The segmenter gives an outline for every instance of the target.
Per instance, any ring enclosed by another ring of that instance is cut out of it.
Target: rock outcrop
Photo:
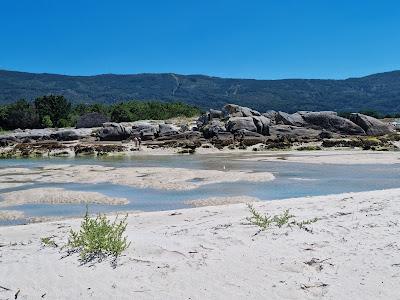
[[[158,133],[160,137],[165,136],[175,135],[181,132],[181,130],[179,127],[172,124],[159,124],[159,133]]]
[[[72,141],[82,139],[91,135],[91,130],[71,129],[66,129],[68,130],[57,131],[54,133],[50,134],[50,139],[54,139],[58,141]]]
[[[261,114],[259,112],[246,107],[239,106],[239,105],[232,104],[229,104],[225,105],[222,111],[224,113],[225,117],[246,117],[257,116],[261,116]]]
[[[352,113],[349,118],[350,120],[351,121],[359,126],[364,130],[367,135],[374,136],[379,136],[391,133],[395,131],[394,128],[387,124],[377,119],[370,116],[365,115],[358,113]]]
[[[226,124],[226,128],[228,132],[234,133],[240,130],[245,130],[253,132],[257,132],[257,128],[254,122],[254,121],[253,117],[249,116],[247,117],[230,117],[227,122]]]
[[[118,151],[137,151],[138,147],[126,141],[134,137],[140,137],[148,147],[180,147],[183,153],[194,153],[197,147],[203,146],[208,148],[207,141],[219,149],[226,146],[239,148],[260,144],[255,151],[259,151],[267,149],[288,149],[295,145],[299,149],[315,149],[321,146],[361,147],[362,149],[383,150],[394,149],[395,145],[390,142],[394,128],[380,120],[359,113],[351,114],[349,119],[338,116],[336,112],[328,111],[315,112],[301,111],[291,114],[284,112],[268,111],[262,114],[249,108],[227,103],[222,110],[211,110],[199,117],[197,121],[178,120],[174,124],[163,121],[144,121],[117,123],[108,122],[102,123],[102,128],[82,128],[90,124],[96,126],[105,119],[96,118],[96,114],[88,114],[82,117],[80,128],[56,128],[16,130],[0,136],[0,146],[6,150],[0,153],[1,157],[26,156],[37,156],[47,153],[51,155],[104,155],[109,152]],[[110,141],[125,141],[121,143],[101,143],[101,150],[93,140]],[[313,142],[312,146],[298,147],[297,143],[306,143]],[[365,135],[372,136],[388,135],[382,138],[376,137],[361,137]]]
[[[362,128],[351,121],[337,115],[336,112],[326,111],[319,112],[310,112],[300,113],[302,117],[308,124],[312,125],[318,129],[324,129],[329,131],[338,133],[346,135],[365,135],[365,131]]]
[[[276,113],[275,119],[275,123],[278,124],[288,125],[293,126],[303,126],[307,125],[306,121],[303,118],[300,114],[301,113],[287,114],[289,113],[278,111],[280,112]]]
[[[225,123],[220,120],[211,120],[208,124],[203,127],[202,130],[203,134],[206,139],[209,139],[217,135],[217,134],[222,132],[226,132],[226,130]]]
[[[103,126],[98,133],[100,140],[105,141],[121,141],[126,139],[130,137],[132,132],[132,128],[130,127],[126,127],[121,123],[104,123]]]

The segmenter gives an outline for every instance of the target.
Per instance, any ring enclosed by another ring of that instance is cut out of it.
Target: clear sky
[[[0,69],[82,75],[105,73],[117,73],[122,74],[171,72],[183,74],[202,74],[227,77],[268,79],[291,78],[344,78],[391,70],[400,69],[400,1],[382,0],[274,0],[196,0],[140,0],[0,0]]]

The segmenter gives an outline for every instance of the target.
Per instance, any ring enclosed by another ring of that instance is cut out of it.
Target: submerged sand
[[[56,165],[52,165],[37,169],[32,169],[30,173],[24,169],[23,173],[11,174],[6,168],[1,171],[6,175],[0,175],[0,183],[15,181],[20,182],[66,183],[108,183],[124,185],[141,188],[148,188],[170,190],[191,190],[207,184],[234,182],[242,181],[247,182],[266,182],[274,179],[274,175],[268,172],[237,171],[205,170],[178,168],[140,167],[126,167],[116,168],[97,165],[62,165],[62,167]]]
[[[0,210],[0,221],[10,221],[19,219],[23,219],[25,216],[23,212],[14,210]]]
[[[80,204],[84,203],[97,204],[120,205],[127,204],[130,202],[125,198],[116,198],[107,196],[97,192],[91,192],[73,191],[60,188],[33,188],[24,190],[10,192],[1,194],[2,200],[0,200],[0,207],[6,207],[23,205],[28,204]]]
[[[1,261],[0,276],[0,285],[8,289],[0,289],[0,298],[13,299],[18,290],[20,299],[40,299],[43,295],[47,299],[282,299],[399,299],[400,259],[399,255],[400,243],[400,189],[387,190],[252,203],[257,210],[266,214],[279,214],[288,208],[298,221],[319,218],[317,222],[306,226],[307,230],[295,226],[278,228],[274,227],[259,233],[257,227],[248,223],[249,212],[244,204],[240,204],[169,211],[130,214],[128,218],[127,235],[132,244],[119,260],[117,268],[113,269],[108,260],[89,266],[80,266],[77,254],[66,257],[61,247],[67,240],[69,230],[79,228],[80,219],[0,228]],[[44,247],[41,243],[41,237],[52,237],[59,247]]]

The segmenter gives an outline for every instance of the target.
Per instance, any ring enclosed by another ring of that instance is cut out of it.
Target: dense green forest
[[[291,112],[302,110],[366,111],[371,110],[383,113],[400,113],[400,71],[396,71],[371,75],[359,78],[351,78],[342,80],[296,79],[270,80],[236,79],[214,77],[199,75],[157,74],[118,75],[110,74],[91,76],[69,76],[53,74],[39,74],[0,70],[0,103],[10,103],[20,99],[33,100],[38,97],[51,94],[62,95],[74,103],[104,103],[111,104],[132,99],[144,101],[155,100],[166,102],[174,102],[179,101],[205,109],[213,108],[218,109],[227,103],[234,103],[264,112],[270,109]]]
[[[75,126],[79,116],[92,112],[98,112],[108,116],[111,121],[116,122],[124,122],[135,121],[143,119],[165,119],[182,116],[187,117],[191,117],[200,114],[200,110],[193,106],[178,102],[166,103],[154,101],[128,101],[110,105],[97,103],[93,104],[73,104],[63,96],[55,95],[37,97],[34,101],[21,100],[0,106],[0,129],[33,128],[62,127],[71,127]]]

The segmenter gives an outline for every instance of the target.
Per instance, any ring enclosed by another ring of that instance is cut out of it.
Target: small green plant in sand
[[[53,239],[53,237],[44,237],[42,238],[41,239],[41,243],[46,247],[53,247],[55,248],[59,246],[56,243]]]
[[[262,215],[258,212],[255,209],[251,204],[247,204],[247,206],[251,214],[251,217],[248,217],[246,218],[251,224],[256,225],[262,230],[265,230],[272,225],[273,221],[273,219],[271,216],[263,215]]]
[[[307,224],[308,225],[309,225],[318,221],[319,219],[315,217],[315,218],[307,220],[302,221],[300,222],[296,222],[296,225],[301,229],[305,229]]]
[[[283,214],[279,215],[275,215],[273,218],[273,222],[276,223],[274,224],[280,228],[284,225],[287,224],[289,224],[290,219],[295,217],[295,216],[290,214],[288,209],[284,211]]]
[[[118,219],[118,215],[112,223],[105,215],[99,214],[95,217],[90,217],[87,210],[83,220],[79,231],[75,231],[71,230],[67,246],[70,252],[76,252],[80,253],[80,258],[83,263],[87,263],[96,259],[100,261],[107,257],[113,257],[115,261],[122,252],[130,246],[130,242],[127,241],[127,237],[123,236],[127,226],[127,215],[119,221]]]
[[[254,208],[252,204],[246,204],[252,216],[246,218],[251,224],[259,227],[261,231],[263,231],[274,225],[280,228],[286,225],[290,228],[293,224],[297,226],[301,229],[306,229],[304,230],[309,231],[306,226],[316,222],[320,219],[317,218],[301,221],[300,222],[294,219],[294,215],[290,214],[289,210],[285,210],[282,214],[271,216],[267,215],[263,215]]]

